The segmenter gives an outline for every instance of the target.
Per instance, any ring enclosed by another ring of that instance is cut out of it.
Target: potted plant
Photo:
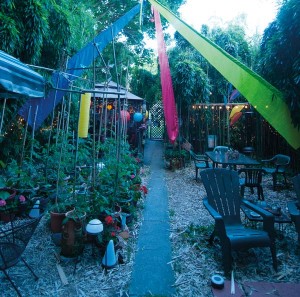
[[[119,232],[121,232],[120,222],[119,217],[116,217],[112,215],[108,215],[104,218],[103,225],[103,231],[99,234],[97,236],[96,240],[96,244],[99,249],[102,257],[105,253],[106,248],[110,240],[114,240],[113,241],[116,247],[118,244],[118,238],[117,236]]]
[[[64,219],[62,223],[62,230],[61,251],[61,255],[65,257],[71,257],[69,258],[77,257],[82,254],[84,249],[84,245],[86,234],[85,228],[86,224],[86,211],[79,209],[75,208],[72,210],[67,212]]]
[[[61,233],[62,231],[62,227],[63,221],[66,217],[66,213],[72,210],[74,210],[74,204],[73,204],[66,199],[66,201],[56,202],[51,206],[49,211],[50,213],[50,228],[53,233]]]
[[[13,219],[15,215],[16,211],[16,200],[15,202],[16,191],[15,189],[7,188],[0,188],[0,217],[1,221],[7,222]]]

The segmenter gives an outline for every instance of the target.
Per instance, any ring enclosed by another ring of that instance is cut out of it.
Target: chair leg
[[[24,263],[26,267],[30,270],[34,277],[36,281],[39,279],[38,277],[29,265],[22,256],[21,258],[22,262]]]
[[[276,272],[277,272],[278,265],[277,261],[276,252],[275,242],[271,243],[270,249],[272,257],[273,263],[273,267]]]
[[[195,168],[196,174],[196,182],[198,179],[198,168],[197,167]]]
[[[285,183],[286,188],[288,188],[288,182],[287,184],[286,174],[284,172],[283,175]]]
[[[276,173],[274,173],[273,176],[273,190],[276,190],[277,178]]]
[[[244,196],[245,186],[242,185],[241,188],[241,196],[243,199]]]
[[[17,293],[19,297],[23,297],[22,296],[19,290],[15,284],[6,271],[7,270],[2,270],[6,277],[9,281]]]
[[[222,243],[222,253],[223,261],[224,271],[225,275],[228,275],[230,272],[232,268],[232,257],[231,252],[230,243]]]
[[[212,246],[215,236],[216,232],[215,234],[215,230],[214,229],[209,238],[209,242]]]
[[[264,197],[263,190],[262,186],[258,186],[257,190],[258,192],[258,199],[260,200],[264,200]]]

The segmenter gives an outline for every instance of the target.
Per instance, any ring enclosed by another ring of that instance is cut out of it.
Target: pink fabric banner
[[[162,98],[164,110],[164,113],[166,124],[168,136],[171,143],[174,143],[178,135],[178,119],[176,107],[171,76],[168,59],[166,52],[166,50],[161,22],[160,15],[156,9],[152,7],[154,15],[156,34],[158,46],[158,56],[159,60],[161,81],[162,91]]]

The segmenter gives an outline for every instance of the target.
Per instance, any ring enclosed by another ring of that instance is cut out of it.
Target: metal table
[[[237,165],[243,165],[246,167],[252,166],[256,166],[260,165],[260,162],[250,157],[246,156],[243,154],[239,153],[239,157],[236,159],[230,159],[228,158],[228,154],[224,153],[221,153],[210,151],[206,152],[205,153],[213,163],[213,167],[215,167],[219,164],[220,164],[224,167],[225,166],[230,166],[230,168],[236,168]]]
[[[293,222],[292,221],[288,214],[285,213],[281,211],[278,214],[277,212],[272,210],[270,207],[266,206],[267,207],[263,207],[263,209],[271,212],[274,216],[274,223],[279,225],[278,226],[279,231],[283,232],[283,224],[290,224]],[[249,221],[254,223],[263,222],[263,218],[259,215],[248,208],[244,205],[241,205],[241,209],[245,215],[245,218]]]

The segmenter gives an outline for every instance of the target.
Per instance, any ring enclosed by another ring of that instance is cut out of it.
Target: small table
[[[286,213],[280,212],[280,215],[277,215],[275,210],[274,212],[269,206],[265,207],[262,209],[269,211],[274,215],[274,223],[277,223],[280,231],[283,231],[281,227],[284,226],[281,224],[292,223],[291,219]],[[245,205],[241,205],[241,208],[247,219],[248,220],[252,222],[263,222],[263,220],[262,216],[258,215],[258,214],[251,210],[246,206]]]
[[[230,168],[234,167],[234,168],[238,165],[243,165],[247,167],[250,166],[256,166],[261,164],[256,160],[244,155],[244,154],[239,153],[239,157],[236,159],[229,159],[227,154],[225,153],[221,153],[210,151],[204,153],[210,158],[213,163],[213,167],[215,167],[219,164],[230,166]]]

